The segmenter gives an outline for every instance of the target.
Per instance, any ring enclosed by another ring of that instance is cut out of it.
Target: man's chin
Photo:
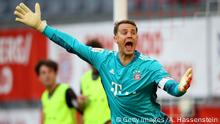
[[[52,85],[52,83],[45,82],[47,83],[43,83],[45,87],[51,87]]]
[[[130,51],[126,51],[123,53],[127,56],[132,56],[134,54],[134,50]]]

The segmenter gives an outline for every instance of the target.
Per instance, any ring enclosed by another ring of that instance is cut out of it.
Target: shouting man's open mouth
[[[133,45],[134,45],[132,41],[130,40],[128,41],[126,41],[125,45],[126,51],[132,51],[133,49]]]

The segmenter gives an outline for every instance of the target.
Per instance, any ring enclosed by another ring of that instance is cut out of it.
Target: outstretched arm
[[[64,48],[69,52],[73,53],[79,56],[79,57],[93,65],[98,69],[102,61],[96,61],[99,60],[103,60],[102,58],[106,57],[104,56],[105,55],[100,53],[104,53],[104,50],[99,49],[99,50],[89,47],[78,41],[78,40],[67,34],[59,31],[49,26],[47,26],[46,21],[42,21],[41,19],[41,15],[40,6],[37,2],[35,5],[35,12],[32,12],[25,4],[21,3],[16,7],[16,9],[14,13],[16,17],[16,21],[20,22],[41,32],[50,39],[57,44]]]
[[[151,77],[151,82],[156,82],[158,87],[161,89],[165,90],[168,93],[173,96],[177,96],[178,97],[184,95],[189,87],[191,83],[192,77],[192,68],[189,68],[182,77],[180,81],[180,82],[175,81],[174,79],[170,78],[169,74],[167,73],[163,67],[159,62],[154,60],[151,65],[150,70],[152,76]]]
[[[167,92],[172,95],[175,96],[179,97],[180,96],[184,95],[189,87],[191,83],[192,79],[192,68],[189,68],[182,77],[180,82],[179,83],[174,80],[171,78],[164,78],[159,82],[158,86],[160,87]]]

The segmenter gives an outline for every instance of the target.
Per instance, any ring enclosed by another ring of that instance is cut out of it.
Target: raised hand
[[[14,12],[14,13],[16,17],[15,21],[20,22],[37,30],[41,32],[43,32],[43,31],[46,26],[46,21],[42,21],[41,18],[41,14],[40,7],[39,3],[36,3],[35,6],[35,13],[30,10],[24,3],[20,3],[16,8]]]
[[[185,91],[189,88],[192,81],[192,68],[189,68],[182,77],[178,88],[179,90],[179,91],[183,92],[187,92]]]

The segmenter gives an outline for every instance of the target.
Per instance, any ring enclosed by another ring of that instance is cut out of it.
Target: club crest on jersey
[[[134,80],[140,80],[141,79],[141,75],[140,71],[137,71],[137,70],[133,72],[134,76]]]

